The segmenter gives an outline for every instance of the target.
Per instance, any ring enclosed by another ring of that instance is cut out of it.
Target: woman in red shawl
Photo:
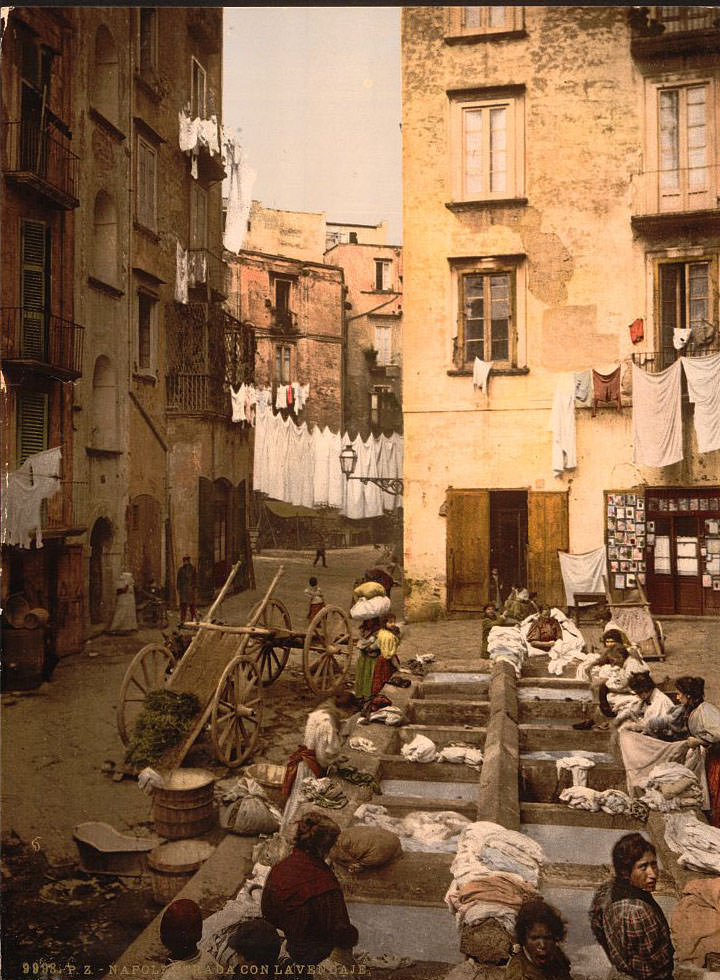
[[[268,875],[261,899],[261,916],[285,934],[288,953],[296,965],[315,965],[327,958],[334,949],[349,951],[358,941],[358,931],[350,922],[344,898],[338,880],[324,861],[340,833],[340,827],[335,821],[323,814],[310,813],[298,821],[294,848],[290,855],[274,866]]]

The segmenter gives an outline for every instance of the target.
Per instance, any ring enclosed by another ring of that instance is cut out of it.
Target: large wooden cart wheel
[[[254,660],[262,681],[263,686],[267,687],[275,681],[286,665],[290,652],[290,647],[273,645],[271,638],[264,639],[259,637],[250,640],[246,648],[246,656]],[[271,599],[265,607],[256,625],[271,631],[276,628],[291,630],[291,617],[285,605],[277,599]],[[251,609],[250,618],[254,615],[258,603]]]
[[[309,624],[303,649],[303,669],[308,684],[313,691],[320,694],[329,692],[339,685],[347,676],[350,668],[354,643],[350,619],[342,608],[335,606],[327,606],[320,610]]]
[[[162,644],[148,644],[139,651],[130,664],[122,682],[117,710],[117,726],[123,744],[128,745],[146,696],[151,691],[164,688],[168,676],[176,661],[170,650]]]
[[[254,663],[242,655],[232,659],[223,672],[213,700],[211,719],[211,732],[217,760],[234,769],[242,764],[252,753],[260,733],[263,713],[263,700],[261,679]]]

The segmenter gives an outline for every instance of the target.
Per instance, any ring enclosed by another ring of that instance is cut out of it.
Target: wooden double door
[[[513,585],[526,587],[543,601],[561,607],[565,605],[565,595],[557,552],[569,550],[568,492],[543,492],[523,490],[449,489],[447,493],[447,535],[446,542],[448,611],[479,611],[491,598],[490,569],[497,566],[505,597]]]

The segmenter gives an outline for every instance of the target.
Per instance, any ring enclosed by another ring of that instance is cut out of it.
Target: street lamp
[[[363,476],[352,476],[357,465],[358,455],[351,444],[346,444],[342,449],[339,458],[342,472],[347,480],[361,480],[363,484],[371,483],[378,486],[382,491],[394,495],[403,495],[403,480],[399,478]]]

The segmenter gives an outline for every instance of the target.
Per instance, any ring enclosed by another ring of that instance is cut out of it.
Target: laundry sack
[[[361,598],[350,608],[350,615],[353,620],[365,620],[384,616],[391,611],[391,600],[385,595],[378,595],[373,598]]]
[[[361,870],[383,866],[402,853],[402,845],[399,836],[391,831],[380,827],[363,825],[348,827],[341,832],[330,853],[331,860],[348,866],[350,870]]]

